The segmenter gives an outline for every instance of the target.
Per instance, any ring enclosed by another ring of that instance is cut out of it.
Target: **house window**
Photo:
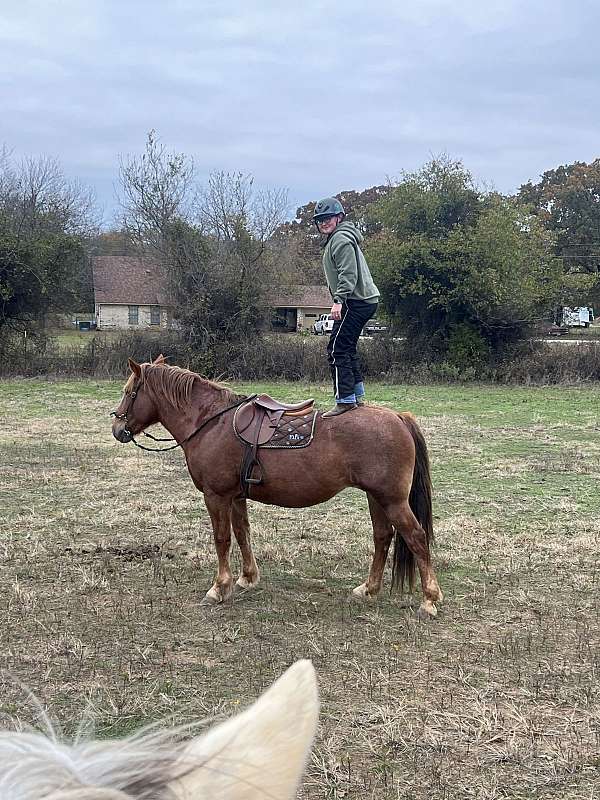
[[[153,326],[160,326],[160,306],[152,306],[150,310],[150,324]]]
[[[136,305],[134,306],[129,305],[128,308],[128,325],[138,325],[139,313],[139,306]]]

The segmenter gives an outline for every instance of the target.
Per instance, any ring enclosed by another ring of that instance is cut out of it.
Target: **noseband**
[[[128,416],[131,412],[137,393],[135,387],[129,395],[129,402],[124,412],[119,415],[116,411],[110,412],[110,418],[114,417],[115,419],[128,421]],[[133,438],[133,436],[126,426],[124,432]]]

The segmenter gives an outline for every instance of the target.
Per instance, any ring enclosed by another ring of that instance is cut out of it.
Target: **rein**
[[[132,434],[130,440],[138,448],[150,452],[166,452],[180,447],[186,443],[202,430],[209,423],[231,410],[255,398],[258,395],[254,394],[244,398],[212,415],[184,439],[180,442],[165,448],[150,448],[140,444]],[[127,413],[130,413],[137,393],[135,391],[130,394],[130,402],[126,411],[122,414],[111,413],[115,418],[127,420]],[[143,432],[145,436],[157,442],[176,441],[172,438],[159,438],[155,437],[150,434]]]

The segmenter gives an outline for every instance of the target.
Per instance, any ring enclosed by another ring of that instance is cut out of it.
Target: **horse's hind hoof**
[[[203,598],[200,602],[199,606],[215,606],[219,605],[223,602],[221,597],[216,593],[214,589],[210,589]]]
[[[236,582],[233,587],[233,594],[238,595],[243,594],[255,588],[259,585],[259,578],[257,577],[252,583],[247,579],[243,578],[239,578]]]
[[[213,598],[206,596],[200,601],[199,606],[204,607],[213,607],[219,605],[219,601]]]

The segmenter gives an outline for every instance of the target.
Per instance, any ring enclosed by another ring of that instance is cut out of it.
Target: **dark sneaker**
[[[356,403],[337,403],[334,408],[322,414],[322,418],[337,416],[347,412],[358,407]]]

